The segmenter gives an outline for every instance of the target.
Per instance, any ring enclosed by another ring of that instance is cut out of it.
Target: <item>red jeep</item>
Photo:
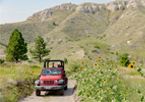
[[[38,81],[37,79],[35,82],[36,86],[35,85],[36,92],[36,96],[40,96],[41,95],[41,91],[59,91],[60,95],[64,95],[64,90],[67,90],[67,79],[64,68],[64,61],[60,60],[46,60],[44,63],[44,68],[42,70],[40,75],[38,76],[40,77]],[[54,62],[60,62],[60,64],[56,67],[54,66]],[[52,62],[52,67],[49,67],[50,62]]]

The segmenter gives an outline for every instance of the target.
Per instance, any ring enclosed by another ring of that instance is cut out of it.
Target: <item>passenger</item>
[[[60,68],[61,67],[59,63],[58,64],[58,68]]]

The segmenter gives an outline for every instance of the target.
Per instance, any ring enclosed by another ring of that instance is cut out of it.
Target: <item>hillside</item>
[[[43,36],[45,40],[48,44],[48,47],[52,50],[49,57],[54,58],[62,58],[67,57],[75,59],[79,55],[78,59],[83,57],[85,55],[94,55],[97,53],[109,52],[106,50],[109,49],[113,52],[125,53],[126,52],[132,55],[133,58],[137,57],[142,60],[145,56],[145,45],[144,47],[145,41],[145,19],[144,21],[145,15],[145,0],[132,0],[130,1],[116,1],[110,2],[106,4],[84,3],[79,5],[69,4],[64,4],[60,5],[35,13],[31,16],[27,18],[24,22],[0,25],[0,34],[1,36],[0,43],[7,44],[10,35],[15,28],[21,31],[26,41],[29,45],[29,48],[33,47],[33,43],[35,38],[39,35]],[[96,44],[102,49],[98,49],[94,48]]]

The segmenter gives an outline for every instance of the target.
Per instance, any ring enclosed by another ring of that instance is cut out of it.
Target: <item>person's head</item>
[[[54,67],[54,63],[52,63],[53,68]]]
[[[57,64],[59,68],[60,66],[59,62],[58,64]]]

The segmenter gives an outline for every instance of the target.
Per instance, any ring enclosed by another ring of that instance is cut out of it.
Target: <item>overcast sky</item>
[[[26,20],[26,18],[30,16],[34,13],[44,9],[52,7],[58,5],[65,3],[69,3],[71,2],[73,4],[80,4],[85,2],[102,3],[106,3],[114,0],[0,0],[0,24],[10,23],[19,22]]]

